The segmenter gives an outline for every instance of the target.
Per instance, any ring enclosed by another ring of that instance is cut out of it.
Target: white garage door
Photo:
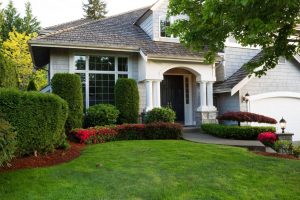
[[[287,132],[293,133],[295,134],[293,138],[293,140],[297,140],[296,141],[300,140],[300,99],[298,98],[286,97],[270,97],[272,98],[256,99],[250,100],[249,108],[251,112],[268,116],[274,118],[279,122],[282,117],[287,121],[286,133]],[[281,131],[279,124],[277,124],[277,132]]]

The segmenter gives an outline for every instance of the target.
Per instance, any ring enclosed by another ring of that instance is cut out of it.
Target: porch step
[[[200,128],[195,126],[188,126],[183,128],[183,133],[200,133]]]

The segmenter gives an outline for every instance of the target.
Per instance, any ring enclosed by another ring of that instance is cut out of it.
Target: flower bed
[[[265,133],[260,133],[258,137],[258,140],[264,144],[265,145],[271,147],[273,147],[275,143],[278,139],[277,135],[275,133],[271,132],[263,132]]]
[[[180,124],[159,122],[160,123],[154,123],[143,125],[145,124],[129,124],[107,127],[95,127],[87,129],[75,129],[71,132],[71,136],[75,138],[78,142],[88,144],[94,144],[101,143],[118,140],[143,140],[166,139],[180,139],[182,136],[182,127]]]

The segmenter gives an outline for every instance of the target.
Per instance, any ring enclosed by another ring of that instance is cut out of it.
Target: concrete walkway
[[[261,151],[266,152],[266,148],[260,141],[254,140],[237,140],[227,139],[215,137],[214,136],[202,133],[201,130],[197,129],[185,129],[183,134],[183,138],[186,140],[194,142],[209,144],[214,144],[231,146],[242,147],[246,148],[252,151]]]

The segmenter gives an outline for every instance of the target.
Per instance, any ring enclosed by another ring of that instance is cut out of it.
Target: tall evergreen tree
[[[85,13],[85,17],[87,18],[94,19],[100,19],[105,18],[106,13],[107,15],[106,7],[106,3],[104,1],[100,0],[88,0],[88,2],[87,4],[83,3],[83,9]]]
[[[4,16],[3,9],[1,7],[2,3],[0,1],[0,48],[1,50],[2,42],[2,35],[1,32],[2,34],[2,29],[4,21]]]
[[[4,22],[2,26],[2,38],[4,41],[9,38],[9,34],[15,27],[15,29],[17,32],[21,32],[22,30],[22,19],[14,6],[13,2],[14,1],[10,0],[7,6],[4,10],[3,12],[4,14]]]
[[[33,17],[31,5],[29,1],[25,3],[25,14],[26,12],[24,19],[23,17],[22,31],[25,32],[27,33],[25,34],[30,34],[36,32],[38,32],[40,29],[40,23],[34,15]]]

